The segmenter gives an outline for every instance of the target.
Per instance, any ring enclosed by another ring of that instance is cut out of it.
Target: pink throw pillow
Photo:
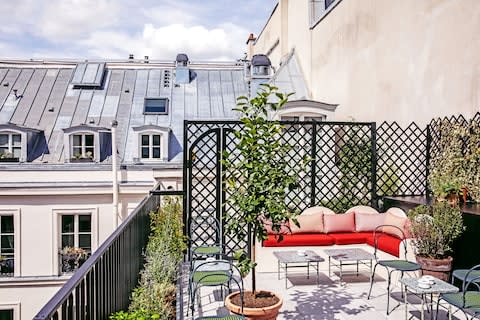
[[[401,230],[405,232],[405,226],[408,219],[405,217],[400,217],[389,212],[388,212],[384,214],[385,216],[384,224],[387,225],[391,225],[395,226],[396,227],[387,226],[383,227],[382,230],[385,233],[389,234],[398,238],[402,239],[404,238],[401,232],[399,231]],[[396,229],[397,226],[400,230]]]
[[[355,220],[356,232],[374,232],[377,227],[382,225],[384,224],[385,216],[384,214],[365,213],[355,212]]]
[[[324,215],[324,233],[345,232],[355,232],[355,216],[353,212],[350,213],[330,215]]]
[[[323,233],[324,229],[323,222],[323,213],[318,213],[314,214],[306,215],[301,215],[297,216],[297,220],[301,227],[296,226],[291,220],[290,222],[290,226],[292,234],[299,233]]]
[[[265,218],[264,225],[264,226],[267,232],[267,234],[286,234],[290,233],[290,229],[289,222],[285,222],[287,223],[281,226],[279,231],[276,231],[272,229],[272,224],[270,220],[266,220]]]

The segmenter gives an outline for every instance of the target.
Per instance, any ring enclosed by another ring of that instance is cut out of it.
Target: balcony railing
[[[138,283],[139,273],[144,263],[143,252],[148,240],[149,232],[149,212],[157,209],[160,203],[161,192],[155,192],[144,199],[141,203],[92,255],[83,263],[67,282],[39,312],[33,319],[59,319],[66,320],[70,319],[81,320],[85,319],[100,320],[107,319],[109,314],[121,310],[127,310],[131,292]],[[165,195],[182,194],[182,192],[165,192]]]

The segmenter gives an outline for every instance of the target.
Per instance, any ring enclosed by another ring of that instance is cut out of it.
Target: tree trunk
[[[256,292],[256,271],[255,262],[256,258],[255,239],[256,229],[254,226],[254,229],[250,236],[251,251],[251,255],[250,258],[252,263],[253,261],[254,266],[252,269],[252,291],[255,296]]]

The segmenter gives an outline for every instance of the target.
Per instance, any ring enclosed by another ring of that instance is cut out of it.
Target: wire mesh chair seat
[[[464,280],[469,281],[474,279],[477,278],[476,281],[472,282],[474,285],[480,286],[480,279],[478,279],[480,276],[480,270],[460,269],[453,270],[451,283],[454,284],[455,279],[458,279],[464,281]],[[466,278],[466,277],[468,273],[468,278]],[[480,287],[479,287],[479,291],[480,291]]]
[[[472,319],[477,319],[480,315],[480,289],[479,285],[480,279],[480,275],[474,276],[476,274],[480,271],[480,265],[476,265],[470,269],[465,269],[468,271],[464,273],[462,281],[462,291],[455,293],[442,293],[439,297],[437,303],[437,316],[439,307],[441,301],[444,301],[462,311],[468,320],[468,314],[470,314]],[[472,286],[478,290],[469,290]]]
[[[229,292],[231,291],[231,283],[234,282],[240,291],[240,295],[242,304],[242,312],[243,310],[243,280],[237,267],[233,264],[233,260],[229,257],[222,255],[222,259],[216,260],[197,260],[193,265],[189,280],[190,302],[190,309],[193,316],[195,311],[195,300],[201,287],[208,287],[219,286],[222,291],[222,297],[224,287],[228,288]],[[215,318],[217,316],[210,316],[205,319],[211,318],[214,319],[224,319],[223,317]],[[245,319],[242,317],[230,318],[233,319]]]
[[[421,269],[421,267],[418,263],[407,260],[407,245],[405,241],[403,241],[404,253],[404,259],[396,260],[379,260],[377,254],[379,237],[383,235],[383,227],[392,227],[398,231],[402,235],[402,239],[406,239],[405,234],[402,229],[396,226],[392,225],[381,225],[375,228],[373,238],[374,236],[374,254],[376,262],[371,276],[370,287],[367,299],[370,299],[372,289],[376,270],[377,266],[381,266],[387,269],[387,307],[386,312],[388,316],[392,310],[389,310],[390,293],[392,273],[395,272],[400,272],[400,275],[402,278],[405,272],[412,272],[417,271]],[[402,297],[403,295],[403,288],[402,290]]]
[[[224,247],[221,242],[220,224],[219,220],[210,215],[202,214],[191,218],[189,229],[190,241],[189,260],[192,261],[198,258],[214,257],[224,253]],[[196,238],[192,237],[197,234]],[[199,236],[199,231],[201,231]]]

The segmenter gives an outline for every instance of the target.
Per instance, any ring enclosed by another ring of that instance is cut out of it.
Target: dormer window
[[[7,124],[0,124],[0,162],[25,162],[34,160],[43,154],[46,149],[46,141],[43,132],[39,130],[16,125],[16,124],[9,123]]]
[[[94,159],[95,155],[95,150],[94,135],[90,133],[81,133],[79,134],[72,134],[71,136],[72,142],[71,140],[72,154],[75,159],[76,158]]]
[[[111,134],[110,129],[106,128],[88,126],[87,124],[64,129],[65,159],[66,162],[101,162],[111,155]]]
[[[144,126],[133,128],[134,132],[138,132],[138,159],[143,162],[154,161],[168,161],[168,148],[169,136],[170,128],[167,128],[154,125],[147,125]]]
[[[22,155],[22,139],[21,134],[17,133],[9,132],[0,133],[0,159],[12,159],[18,162]]]

